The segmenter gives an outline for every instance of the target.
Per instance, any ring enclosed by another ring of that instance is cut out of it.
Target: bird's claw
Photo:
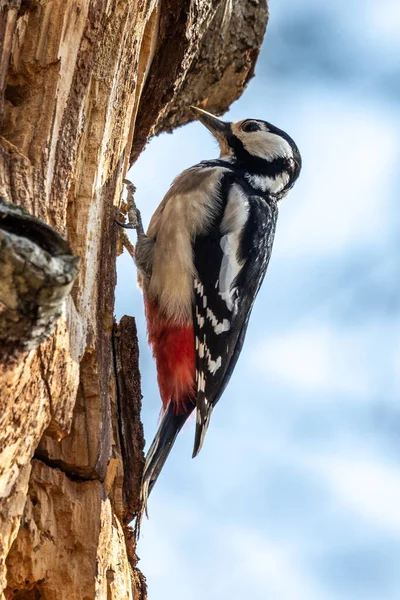
[[[126,223],[118,220],[116,219],[114,219],[116,224],[125,229],[135,229],[136,225],[135,223],[131,222],[130,221]]]
[[[123,222],[119,220],[115,219],[115,222],[121,227],[125,229],[135,229],[138,235],[143,234],[144,231],[142,223],[141,214],[135,203],[134,198],[134,194],[136,189],[133,183],[127,179],[123,179],[123,183],[126,185],[128,194],[127,195],[126,203],[127,203],[128,222]]]

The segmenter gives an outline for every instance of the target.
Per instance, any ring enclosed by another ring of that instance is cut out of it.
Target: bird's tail
[[[203,394],[199,392],[197,399],[195,440],[192,458],[195,458],[200,451],[201,450],[208,427],[210,420],[211,414],[213,409],[213,405],[209,403]]]
[[[141,520],[145,511],[147,515],[147,504],[148,498],[161,471],[164,465],[179,432],[193,410],[190,410],[184,414],[175,414],[173,408],[173,403],[170,401],[162,418],[157,432],[147,454],[144,469],[142,480],[141,495],[141,510],[138,516],[136,524],[136,534],[139,535]]]

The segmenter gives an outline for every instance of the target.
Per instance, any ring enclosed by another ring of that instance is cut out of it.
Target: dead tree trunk
[[[140,382],[135,324],[133,318],[125,317],[118,326],[113,321],[118,231],[114,219],[124,176],[150,136],[189,121],[189,104],[199,104],[218,114],[239,96],[253,72],[268,15],[265,0],[0,0],[0,196],[3,201],[23,208],[67,239],[73,255],[80,257],[80,270],[58,320],[43,310],[43,288],[54,286],[37,264],[29,271],[36,249],[15,258],[13,243],[27,232],[18,220],[10,226],[0,219],[12,243],[8,254],[0,234],[0,330],[1,334],[0,399],[0,594],[7,599],[73,600],[146,598],[144,578],[137,569],[134,548],[128,525],[138,507],[138,494],[143,457],[143,435],[140,419]],[[21,307],[31,284],[40,296],[42,305],[29,301],[23,316]],[[25,283],[11,286],[9,254],[19,278],[23,272]],[[56,278],[67,294],[76,273],[72,269],[69,280]],[[52,248],[45,242],[43,264],[53,263]],[[38,241],[37,230],[27,233],[28,245]],[[24,344],[17,326],[24,317]],[[46,293],[47,307],[58,293]],[[45,283],[36,284],[40,273]]]

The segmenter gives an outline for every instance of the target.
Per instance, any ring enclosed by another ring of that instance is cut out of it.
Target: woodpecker
[[[143,291],[149,341],[156,361],[158,382],[163,408],[160,425],[146,457],[142,486],[142,498],[144,506],[180,430],[192,412],[196,409],[196,424],[193,457],[200,451],[214,408],[227,386],[243,345],[251,311],[269,262],[274,238],[279,203],[292,187],[301,170],[301,156],[295,143],[288,134],[265,121],[252,118],[230,124],[199,108],[191,107],[202,124],[215,136],[220,148],[219,159],[206,160],[184,171],[176,178],[153,216],[145,235],[139,215],[136,225],[138,237],[135,253],[139,283]]]

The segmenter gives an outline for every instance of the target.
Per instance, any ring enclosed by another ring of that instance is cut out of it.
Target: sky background
[[[230,121],[253,117],[268,120],[293,136],[303,156],[303,171],[293,190],[282,203],[271,263],[254,308],[244,348],[227,390],[214,412],[203,449],[197,459],[191,460],[194,431],[193,420],[183,429],[148,503],[150,519],[144,522],[138,548],[140,567],[147,577],[150,600],[398,600],[400,596],[400,299],[399,287],[400,259],[399,163],[400,159],[400,6],[397,0],[339,0],[329,3],[312,0],[271,0],[269,24],[254,79],[226,116]],[[146,225],[174,177],[186,167],[219,154],[214,139],[197,122],[152,140],[129,174],[137,189],[136,199]],[[149,444],[156,430],[160,407],[155,368],[146,340],[142,297],[136,285],[136,269],[126,253],[119,260],[116,314],[134,314],[139,328],[145,435]]]

